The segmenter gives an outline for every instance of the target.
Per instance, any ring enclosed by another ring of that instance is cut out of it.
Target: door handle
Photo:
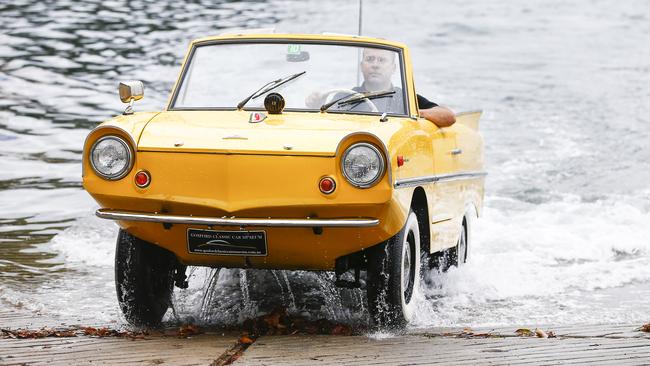
[[[458,155],[462,153],[462,149],[458,148],[451,150],[448,152],[452,155]]]

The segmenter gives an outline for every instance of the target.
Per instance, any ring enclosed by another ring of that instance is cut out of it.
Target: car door
[[[458,237],[459,229],[459,217],[463,206],[459,182],[453,179],[453,175],[458,172],[458,161],[459,151],[457,145],[457,131],[455,126],[440,128],[429,122],[433,126],[431,133],[433,156],[432,160],[434,176],[434,182],[428,186],[430,202],[430,221],[432,237],[431,252],[438,251],[455,245]]]

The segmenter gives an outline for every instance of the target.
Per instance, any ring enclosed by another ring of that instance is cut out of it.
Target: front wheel
[[[173,276],[177,263],[176,258],[171,252],[133,236],[120,228],[117,240],[115,264],[115,276],[118,301],[121,309],[127,321],[135,326],[155,326],[159,324],[171,303],[171,296],[174,284]]]
[[[415,298],[419,290],[420,276],[420,237],[416,213],[410,212],[405,225],[399,233],[385,243],[374,248],[369,255],[367,293],[370,314],[374,324],[380,327],[391,328],[402,328],[413,319],[415,312]]]

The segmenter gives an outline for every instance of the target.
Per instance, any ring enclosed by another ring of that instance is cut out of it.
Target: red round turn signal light
[[[136,173],[135,178],[135,182],[138,187],[143,188],[147,187],[150,183],[151,182],[151,178],[148,172],[143,170],[141,170]]]
[[[335,182],[332,178],[328,177],[325,177],[320,180],[319,185],[320,191],[325,194],[330,194],[334,191],[336,187],[336,183]]]

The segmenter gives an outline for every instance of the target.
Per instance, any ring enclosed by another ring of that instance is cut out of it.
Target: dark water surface
[[[650,148],[650,47],[650,3],[646,1],[518,1],[442,3],[418,0],[400,4],[389,1],[364,2],[364,33],[405,42],[412,50],[419,93],[457,110],[484,109],[481,128],[486,139],[488,176],[485,217],[478,223],[469,266],[433,278],[434,285],[426,289],[417,326],[533,323],[610,323],[645,320],[650,309],[647,300],[650,278]],[[112,266],[116,225],[92,217],[96,205],[80,187],[80,158],[84,137],[97,123],[124,110],[116,92],[118,80],[138,79],[145,83],[145,98],[136,104],[137,111],[163,109],[189,41],[228,29],[276,26],[279,31],[356,33],[357,3],[352,1],[184,2],[65,1],[0,3],[0,284],[0,303],[69,319],[122,322],[115,297]],[[333,289],[328,274],[272,271],[213,271],[195,268],[190,289],[176,292],[176,317],[229,324],[279,305],[314,316],[349,322],[365,322],[362,291]]]

